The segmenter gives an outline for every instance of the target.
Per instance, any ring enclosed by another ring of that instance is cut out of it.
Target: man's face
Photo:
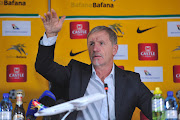
[[[99,66],[112,65],[113,61],[113,58],[115,54],[116,54],[118,49],[118,45],[113,45],[109,38],[109,36],[107,32],[105,31],[98,31],[100,32],[96,32],[90,35],[88,39],[87,46],[88,44],[89,57],[90,55],[91,63],[95,66]]]

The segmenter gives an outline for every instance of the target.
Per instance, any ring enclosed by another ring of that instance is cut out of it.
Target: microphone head
[[[104,83],[104,87],[108,87],[107,83]]]
[[[38,101],[44,105],[48,107],[55,105],[56,99],[55,95],[50,91],[47,90],[43,92],[43,94],[39,97]]]
[[[29,103],[28,108],[26,113],[26,117],[31,116],[35,118],[37,118],[33,115],[37,112],[38,109],[34,106],[32,102],[35,101],[39,101],[36,99],[32,99]]]
[[[104,84],[104,88],[107,93],[108,90],[108,86],[105,82]]]

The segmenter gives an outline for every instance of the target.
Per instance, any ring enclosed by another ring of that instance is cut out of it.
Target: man
[[[87,37],[87,43],[90,59],[92,64],[88,65],[75,60],[71,60],[68,66],[64,66],[60,65],[54,61],[54,55],[55,43],[58,33],[61,30],[65,17],[64,15],[59,21],[59,19],[55,11],[53,9],[51,10],[52,14],[48,12],[44,14],[45,18],[41,17],[45,28],[46,32],[40,42],[38,53],[35,66],[37,71],[44,77],[48,80],[59,85],[61,98],[68,100],[76,99],[77,98],[98,92],[106,94],[104,88],[104,84],[107,84],[109,88],[108,93],[108,103],[107,98],[88,105],[86,109],[82,111],[76,111],[70,114],[68,117],[69,120],[116,120],[130,120],[135,109],[137,107],[150,119],[152,119],[151,106],[151,100],[152,94],[146,86],[142,83],[140,79],[139,74],[133,72],[122,70],[115,65],[113,61],[113,57],[117,52],[118,48],[117,41],[117,37],[114,31],[107,27],[103,26],[98,26],[90,31]]]

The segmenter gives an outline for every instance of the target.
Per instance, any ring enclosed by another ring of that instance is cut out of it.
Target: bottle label
[[[5,112],[0,112],[0,120],[11,120],[11,115],[12,115],[11,111],[3,111]]]
[[[165,113],[167,119],[177,119],[177,110],[166,110]]]
[[[22,95],[17,95],[17,99],[16,97],[17,101],[16,103],[19,107],[22,103],[23,105],[22,100]]]
[[[152,111],[157,111],[155,112],[160,111],[164,111],[164,99],[160,98],[162,99],[153,99],[152,102]]]
[[[24,120],[24,116],[20,114],[16,114],[15,116],[14,114],[13,120]]]

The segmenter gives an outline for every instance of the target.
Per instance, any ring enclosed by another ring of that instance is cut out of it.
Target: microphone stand
[[[107,101],[108,113],[108,120],[110,120],[109,108],[108,95],[108,86],[105,82],[104,86],[105,92],[106,90]]]

